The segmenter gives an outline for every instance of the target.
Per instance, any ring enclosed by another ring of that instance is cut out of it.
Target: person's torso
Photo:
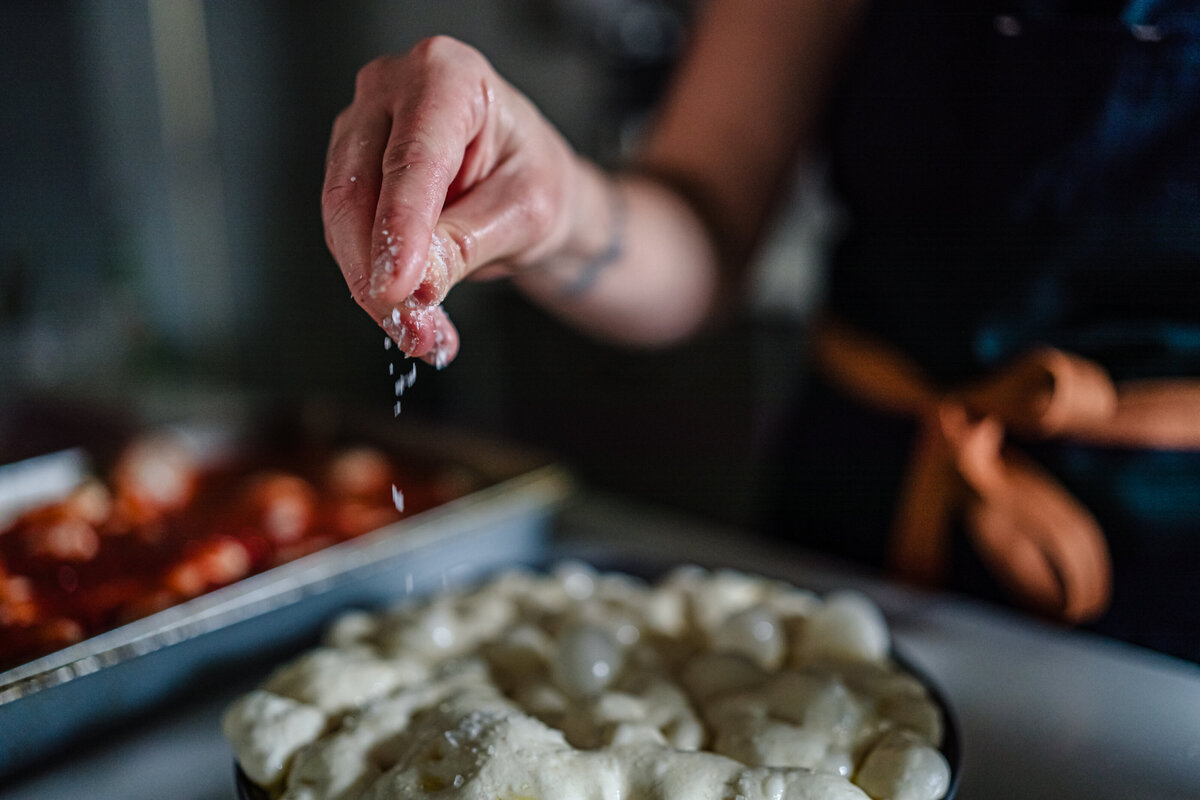
[[[983,372],[1036,344],[1052,344],[1100,361],[1117,377],[1200,374],[1200,3],[1148,0],[1120,9],[1108,3],[941,0],[883,1],[872,5],[832,109],[829,133],[834,186],[850,215],[849,232],[837,252],[831,279],[831,308],[836,314],[899,346],[938,379],[953,383]]]

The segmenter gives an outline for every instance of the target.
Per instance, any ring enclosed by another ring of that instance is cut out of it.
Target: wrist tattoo
[[[610,233],[605,249],[581,265],[578,275],[563,288],[562,295],[566,298],[575,297],[591,290],[606,269],[624,257],[627,221],[626,197],[619,186],[611,185],[608,192],[610,211]]]

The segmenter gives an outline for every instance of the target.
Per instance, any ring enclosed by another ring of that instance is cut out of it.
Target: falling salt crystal
[[[416,367],[415,363],[410,371],[396,379],[394,385],[394,392],[396,396],[400,396],[415,383],[416,375]]]
[[[389,336],[385,336],[384,343],[384,350],[390,350],[393,344],[392,340]]]
[[[453,781],[453,785],[455,788],[459,788],[463,785],[464,781],[464,776],[460,774],[455,774]]]
[[[394,483],[392,486],[392,491],[393,501],[397,511],[402,512],[404,511],[404,498],[403,494]],[[411,591],[411,574],[409,577],[410,584],[409,585],[409,591]]]
[[[398,417],[401,412],[401,405],[400,401],[397,401],[394,406],[394,417]]]
[[[393,308],[391,314],[391,319],[394,324],[398,326],[401,324],[401,316],[399,311],[397,308]]]
[[[357,180],[356,176],[351,176],[349,179],[350,182],[354,182]]]
[[[394,375],[395,365],[393,362],[389,362],[388,367],[388,372],[389,376]],[[390,338],[388,341],[390,342]]]

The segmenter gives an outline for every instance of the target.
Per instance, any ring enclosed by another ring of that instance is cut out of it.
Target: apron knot
[[[1136,406],[1176,403],[1187,394],[1193,414],[1178,408],[1167,419],[1190,418],[1191,426],[1163,431],[1161,423],[1144,424],[1149,415],[1140,412],[1135,423],[1124,410],[1123,396],[1100,364],[1050,347],[1041,347],[978,381],[947,390],[935,385],[906,354],[838,322],[829,320],[818,327],[814,350],[815,364],[838,388],[880,410],[916,419],[918,428],[893,523],[889,563],[899,575],[924,584],[940,584],[948,568],[949,544],[954,525],[960,521],[988,568],[1025,606],[1074,624],[1097,619],[1110,605],[1112,581],[1109,551],[1101,527],[1089,510],[1044,469],[1007,440],[1008,431],[1033,439],[1062,437],[1091,442],[1133,444],[1144,442],[1200,445],[1200,381],[1172,381],[1151,391],[1144,385],[1132,386]]]

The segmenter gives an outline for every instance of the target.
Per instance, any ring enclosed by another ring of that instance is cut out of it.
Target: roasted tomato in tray
[[[241,454],[216,464],[203,463],[182,442],[163,435],[133,440],[114,461],[105,481],[89,479],[60,501],[29,510],[0,530],[0,671],[266,569],[376,529],[470,491],[472,487],[455,469],[401,464],[377,448],[362,446],[301,452]]]

